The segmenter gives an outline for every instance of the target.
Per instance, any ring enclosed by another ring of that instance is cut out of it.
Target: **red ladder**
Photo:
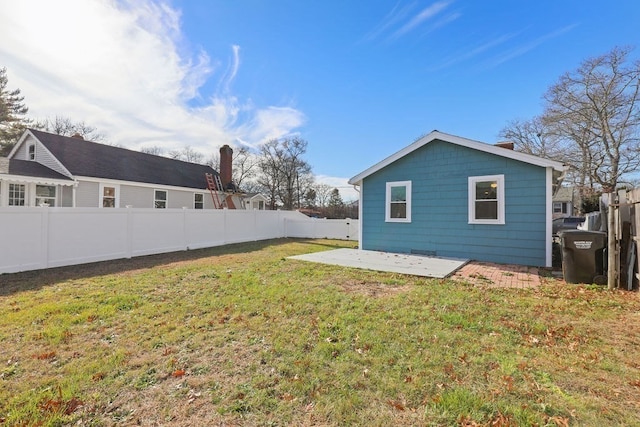
[[[219,175],[215,175],[207,173],[205,175],[207,182],[208,188],[211,194],[213,203],[215,209],[222,209],[225,201],[221,201],[218,195],[218,191],[223,191],[221,180]]]

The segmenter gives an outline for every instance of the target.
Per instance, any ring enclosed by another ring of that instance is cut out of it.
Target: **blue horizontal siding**
[[[529,265],[544,265],[546,242],[546,184],[544,168],[440,141],[433,141],[364,179],[361,190],[363,203],[362,218],[362,249],[408,253],[412,251],[434,253],[439,256],[466,258],[483,261]],[[468,224],[468,176],[505,175],[505,225]],[[385,191],[387,182],[412,180],[412,223],[385,223]]]

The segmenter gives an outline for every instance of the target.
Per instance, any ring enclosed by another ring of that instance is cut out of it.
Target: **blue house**
[[[360,236],[359,245],[360,249],[460,258],[509,264],[536,266],[552,266],[552,195],[566,169],[562,163],[514,151],[501,144],[492,145],[434,131],[350,179],[349,184],[360,186]]]

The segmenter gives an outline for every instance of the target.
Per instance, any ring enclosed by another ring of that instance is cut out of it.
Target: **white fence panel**
[[[46,240],[47,234],[42,232],[43,228],[43,220],[42,209],[34,209],[24,210],[20,208],[5,208],[2,212],[8,212],[0,217],[0,272],[27,271],[46,267]]]
[[[182,209],[168,209],[163,211],[147,209],[132,209],[131,227],[132,249],[132,256],[148,255],[150,254],[176,251],[185,249],[186,245],[184,239],[184,213]]]
[[[314,238],[323,238],[349,240],[358,240],[358,230],[357,221],[349,219],[344,220],[340,219],[310,219],[287,219],[285,223],[286,225],[286,233],[287,237]]]
[[[185,231],[186,235],[187,249],[196,249],[224,245],[226,241],[225,236],[225,213],[220,210],[186,210],[186,224]]]
[[[298,212],[286,211],[214,210],[171,209],[157,210],[152,209],[130,208],[121,209],[20,207],[16,208],[0,208],[0,273],[8,273],[160,253],[224,245],[225,244],[285,237],[346,239],[358,240],[358,220],[331,220],[311,219]]]
[[[41,230],[48,243],[48,257],[46,266],[53,267],[107,260],[127,257],[127,212],[123,210],[110,211],[85,208],[33,208],[41,211],[42,218],[48,218],[48,226]]]

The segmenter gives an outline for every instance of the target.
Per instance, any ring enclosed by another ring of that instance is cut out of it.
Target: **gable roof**
[[[555,201],[572,201],[574,198],[574,187],[560,187],[553,196],[552,200]]]
[[[551,167],[556,170],[561,172],[565,170],[565,166],[559,162],[527,154],[469,139],[448,134],[434,130],[418,140],[355,176],[351,178],[348,182],[353,185],[360,183],[363,179],[380,170],[401,158],[426,145],[436,140],[454,144],[480,151],[520,161],[542,167]]]
[[[28,130],[72,175],[99,178],[200,189],[207,189],[205,174],[209,173],[215,175],[219,173],[209,166],[192,163],[93,142],[78,138],[62,136],[33,129]]]
[[[246,199],[252,200],[257,199],[262,199],[267,200],[267,197],[265,196],[261,193],[255,192],[251,192],[253,193],[246,193],[242,196]]]

